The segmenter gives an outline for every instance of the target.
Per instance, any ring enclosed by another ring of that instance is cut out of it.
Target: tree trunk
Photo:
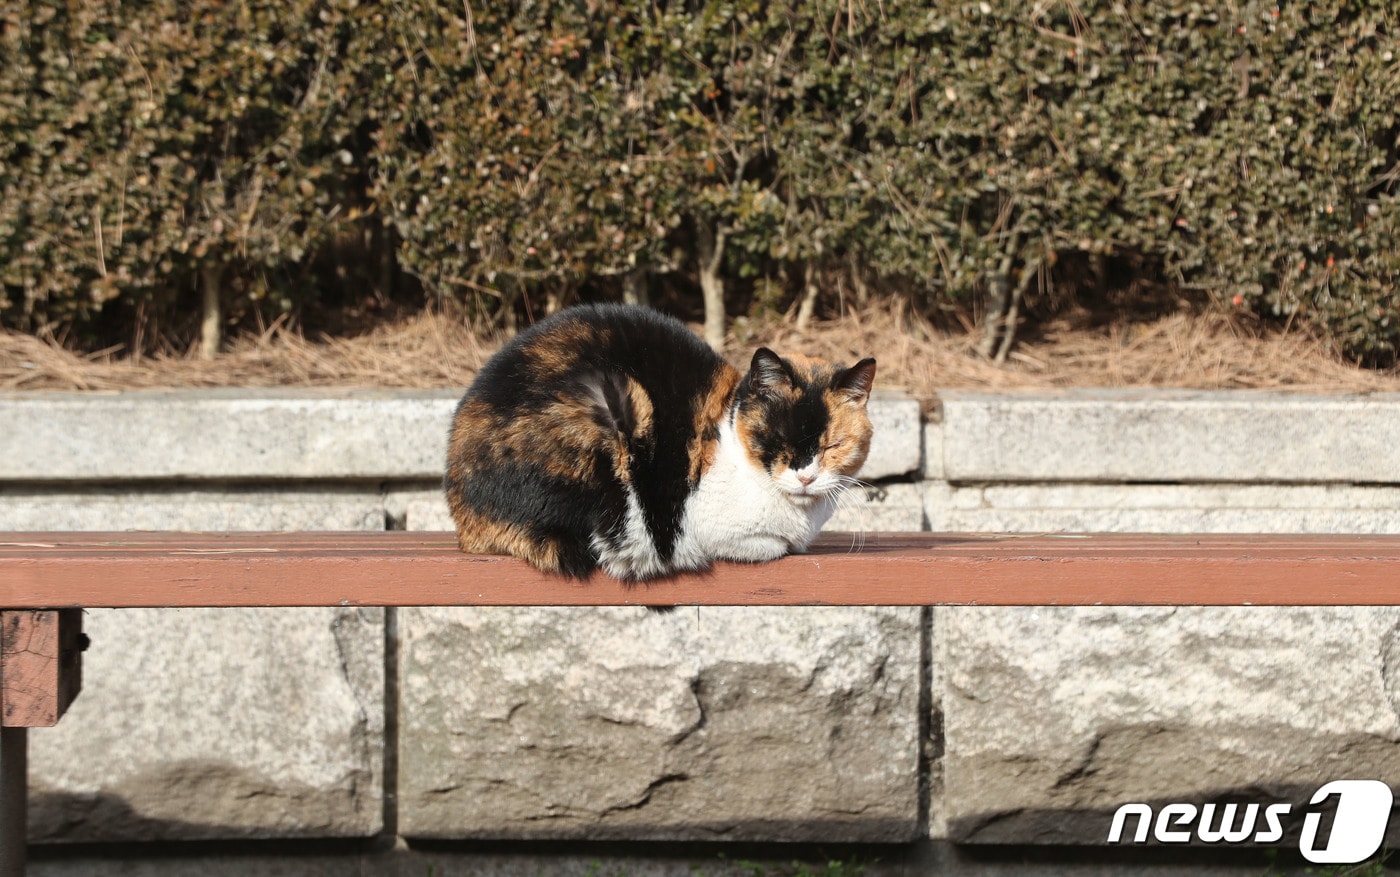
[[[999,365],[1005,362],[1013,345],[1019,319],[1019,311],[1026,292],[1030,284],[1039,273],[1040,263],[1037,259],[1024,267],[1020,281],[1015,288],[1010,301],[1004,326],[1002,332],[1002,339],[994,360]]]
[[[623,300],[626,304],[646,307],[650,306],[648,285],[649,271],[645,265],[641,265],[624,274],[623,287]]]
[[[698,271],[704,306],[704,339],[715,351],[721,351],[724,345],[726,322],[724,298],[724,284],[719,272],[725,244],[726,231],[722,228],[716,230],[708,218],[696,218]]]
[[[850,277],[853,289],[855,290],[857,307],[862,309],[869,303],[869,286],[865,279],[860,265],[856,257],[852,254],[851,261],[851,270]]]
[[[221,272],[217,266],[205,266],[201,272],[202,313],[199,358],[206,361],[214,359],[220,351],[222,340],[222,316],[220,296]]]
[[[507,339],[514,338],[519,329],[519,323],[516,311],[516,304],[520,298],[523,285],[519,281],[512,277],[501,276],[497,287],[500,293],[500,306],[497,317],[499,324]]]
[[[148,299],[143,295],[137,302],[133,325],[133,333],[131,345],[130,356],[133,363],[139,364],[143,358],[146,333],[149,321],[148,310]]]
[[[377,262],[376,294],[381,304],[386,305],[394,300],[397,270],[394,237],[391,229],[382,223],[377,223],[373,226],[371,247]]]
[[[1008,313],[1013,290],[1011,273],[1014,268],[1015,259],[1020,247],[1020,234],[1014,231],[1008,240],[998,269],[989,284],[989,300],[983,323],[984,332],[978,347],[979,354],[986,358],[992,358],[998,348],[998,341],[1007,324]]]
[[[814,313],[816,300],[819,292],[819,287],[816,281],[816,270],[813,264],[808,263],[804,271],[804,294],[800,303],[796,321],[796,331],[805,332],[810,324]]]

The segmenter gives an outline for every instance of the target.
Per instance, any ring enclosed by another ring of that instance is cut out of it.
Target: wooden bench
[[[81,612],[84,608],[363,606],[823,605],[1400,605],[1400,536],[1244,536],[825,534],[809,553],[762,565],[721,564],[711,571],[643,585],[627,585],[599,576],[584,583],[547,577],[512,558],[461,555],[451,534],[360,532],[342,533],[0,533],[0,877],[24,873],[26,728],[55,725],[81,685]]]

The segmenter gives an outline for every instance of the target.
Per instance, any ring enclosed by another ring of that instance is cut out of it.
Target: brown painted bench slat
[[[517,559],[460,554],[450,533],[358,532],[338,533],[0,533],[0,608],[309,606],[596,605],[1400,605],[1400,536],[1253,536],[882,534],[826,534],[809,553],[759,565],[719,563],[713,571],[642,585],[621,584],[599,574],[583,582],[542,575]]]

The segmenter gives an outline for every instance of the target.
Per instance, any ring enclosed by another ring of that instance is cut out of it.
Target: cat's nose
[[[797,473],[797,478],[803,486],[809,486],[816,478],[816,474]]]

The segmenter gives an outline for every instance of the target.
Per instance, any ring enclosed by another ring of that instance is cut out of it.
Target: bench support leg
[[[0,877],[23,877],[26,863],[27,792],[27,727],[2,727],[0,731]]]
[[[0,610],[0,725],[7,727],[48,727],[56,724],[81,689],[81,653],[83,649],[82,609],[59,609],[55,610]]]
[[[81,688],[82,614],[80,609],[0,611],[0,877],[23,877],[26,865],[27,805],[27,735],[29,727],[55,725]]]

